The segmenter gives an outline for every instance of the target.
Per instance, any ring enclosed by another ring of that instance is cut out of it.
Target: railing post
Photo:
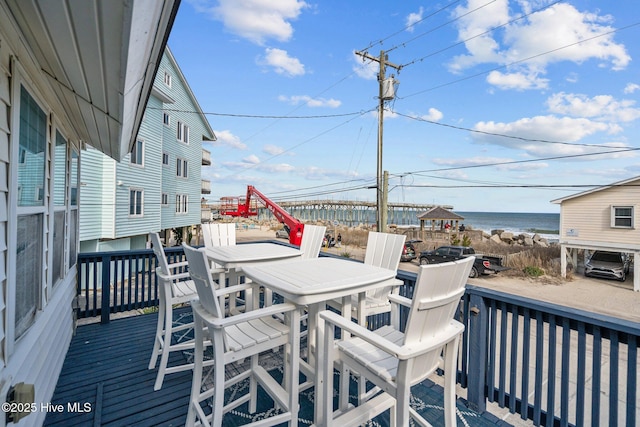
[[[101,305],[101,323],[105,324],[109,323],[110,319],[110,278],[111,256],[110,254],[106,254],[102,256],[102,264]]]
[[[488,345],[487,332],[489,317],[489,310],[482,296],[471,294],[470,301],[469,332],[468,330],[469,342],[468,383],[467,396],[468,406],[472,409],[478,412],[484,412],[486,409],[486,365],[488,350]]]

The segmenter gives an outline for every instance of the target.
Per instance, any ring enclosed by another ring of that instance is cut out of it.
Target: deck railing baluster
[[[466,325],[460,349],[458,381],[467,391],[467,403],[473,410],[485,411],[487,401],[494,401],[536,424],[567,426],[607,423],[614,425],[635,425],[637,420],[638,392],[638,340],[640,328],[636,323],[571,309],[469,285],[461,304],[458,319]],[[109,322],[110,313],[155,306],[158,302],[158,287],[155,272],[157,262],[151,250],[78,254],[78,318],[100,316],[101,323]],[[416,274],[399,270],[397,277],[404,282],[399,294],[412,298]],[[165,249],[170,262],[178,262],[184,259],[181,247]],[[380,325],[389,321],[382,318],[372,318],[371,325]],[[401,328],[406,324],[407,310],[401,310]],[[610,364],[605,373],[602,367],[603,360]],[[558,380],[556,374],[558,367],[561,371]],[[576,385],[570,383],[575,377]],[[609,384],[602,390],[603,383]]]

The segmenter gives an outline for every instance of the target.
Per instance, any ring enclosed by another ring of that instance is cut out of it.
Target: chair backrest
[[[396,271],[399,265],[406,237],[405,235],[376,232],[369,232],[365,255],[364,263]]]
[[[321,249],[326,229],[326,227],[324,226],[309,225],[305,224],[303,230],[303,234],[300,248],[303,252],[302,257],[304,259],[317,258]]]
[[[236,244],[236,232],[235,223],[207,223],[202,225],[202,229],[204,241],[204,246],[209,247],[230,246]]]
[[[215,294],[215,284],[210,273],[208,260],[203,250],[197,249],[183,243],[184,252],[188,262],[189,272],[191,277],[195,284],[198,295],[198,299],[202,306],[211,314],[219,318],[223,318],[224,314],[221,309],[219,301]]]
[[[404,335],[404,345],[431,340],[437,335],[442,333],[452,320],[464,292],[469,273],[474,262],[474,256],[451,262],[420,266],[414,290]],[[437,349],[422,356],[413,363],[413,372],[410,378],[418,379],[430,374],[439,361],[441,349]]]
[[[157,259],[158,265],[162,274],[167,275],[171,275],[168,262],[158,233],[153,232],[149,234],[152,244],[152,248]]]
[[[394,271],[397,271],[402,253],[406,236],[404,235],[376,232],[369,232],[365,255],[364,263]],[[367,296],[376,299],[386,299],[388,294],[392,291],[391,287],[385,287],[365,292]]]

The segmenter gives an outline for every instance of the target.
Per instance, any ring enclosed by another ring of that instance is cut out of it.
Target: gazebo
[[[431,231],[436,231],[436,225],[439,225],[438,231],[446,228],[444,224],[449,224],[453,230],[458,230],[458,223],[460,220],[464,220],[464,217],[441,207],[435,207],[427,211],[418,215],[418,219],[420,220],[420,232],[424,231],[424,225],[425,221],[431,221]]]

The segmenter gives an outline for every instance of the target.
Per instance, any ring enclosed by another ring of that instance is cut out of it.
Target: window
[[[17,186],[18,190],[17,201],[15,264],[15,321],[14,334],[16,339],[22,336],[34,322],[35,316],[42,304],[42,287],[45,263],[44,254],[44,228],[46,208],[44,201],[44,189],[46,184],[47,136],[48,119],[43,110],[25,88],[21,86],[19,110],[20,119],[19,126],[19,142],[16,155],[18,156]]]
[[[176,166],[176,175],[179,177],[187,178],[188,176],[188,161],[184,159],[178,158],[177,157]]]
[[[188,213],[188,195],[181,194],[177,194],[179,195],[176,195],[176,213]]]
[[[162,193],[161,198],[161,205],[166,206],[168,206],[169,202],[168,201],[168,194],[166,193]]]
[[[67,187],[66,178],[67,142],[61,134],[56,131],[56,137],[53,156],[53,192],[54,212],[52,272],[53,272],[53,283],[54,285],[65,276],[65,264],[64,260],[66,241],[65,237],[66,201],[66,191]]]
[[[167,113],[163,113],[163,124],[166,126],[170,126],[170,115]]]
[[[163,152],[162,155],[162,165],[164,166],[168,166],[169,164],[169,154],[165,152]]]
[[[165,70],[164,75],[164,84],[168,87],[170,88],[172,84],[172,79],[171,75],[167,72]]]
[[[189,143],[189,127],[183,123],[179,121],[177,123],[177,140],[184,143]]]
[[[131,153],[130,159],[130,163],[142,166],[143,164],[144,144],[143,140],[138,139],[134,144]]]
[[[611,228],[634,228],[634,206],[611,206]]]
[[[129,216],[138,217],[143,215],[143,191],[139,189],[130,189],[130,197]]]

